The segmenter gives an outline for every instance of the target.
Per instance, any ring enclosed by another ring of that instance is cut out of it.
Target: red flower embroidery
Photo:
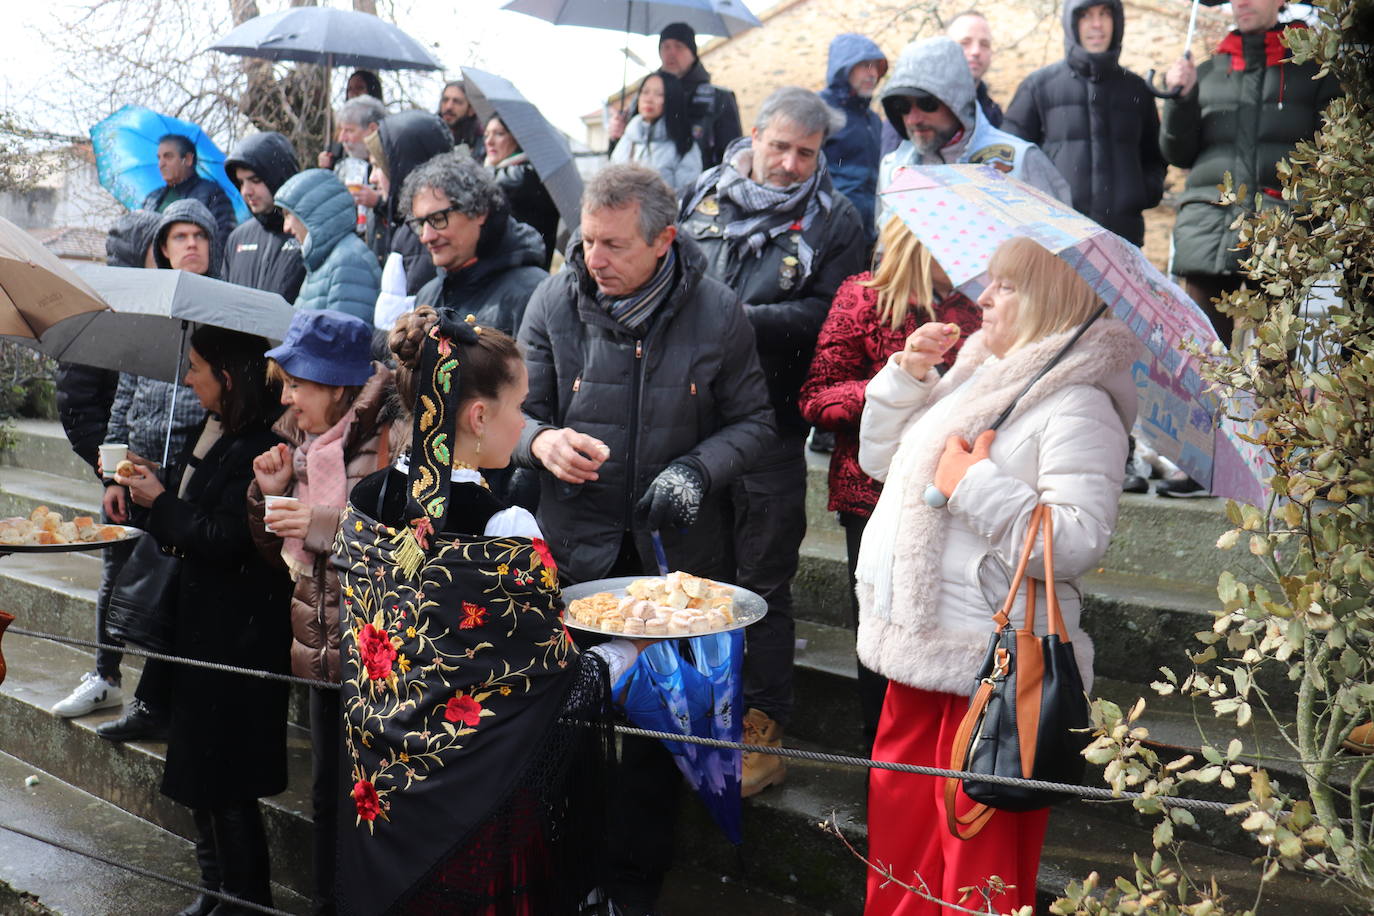
[[[471,602],[464,601],[462,604],[463,618],[459,625],[459,629],[470,629],[483,626],[486,621],[488,613],[487,609]]]
[[[449,699],[446,705],[444,716],[450,722],[460,722],[469,727],[475,727],[478,723],[483,707],[469,695],[461,694]]]
[[[392,672],[392,666],[397,657],[397,653],[386,632],[369,623],[364,626],[358,637],[358,648],[369,677],[374,680],[387,678]]]
[[[358,816],[366,821],[373,821],[380,812],[381,807],[379,798],[374,786],[370,781],[360,780],[355,783],[352,793]]]
[[[551,570],[556,574],[557,570],[557,565],[555,560],[545,541],[539,538],[532,538],[532,544],[533,548],[544,566]]]

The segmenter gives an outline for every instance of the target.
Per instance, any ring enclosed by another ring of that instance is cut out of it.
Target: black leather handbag
[[[1033,511],[1026,542],[1002,609],[993,617],[996,627],[978,674],[978,686],[954,739],[950,769],[1068,784],[1081,783],[1086,762],[1081,753],[1088,743],[1089,705],[1054,588],[1051,512],[1041,504]],[[963,790],[977,805],[960,816],[955,809],[959,781],[949,777],[945,787],[946,822],[952,834],[964,840],[975,836],[997,810],[1026,811],[1046,807],[1068,797],[1061,793],[964,779]],[[1048,633],[1040,637],[1034,632],[1037,580],[1026,576],[1027,565],[1037,540],[1043,534]],[[1012,629],[1010,615],[1021,583],[1026,585],[1025,618],[1021,629]]]
[[[111,591],[106,616],[107,633],[124,644],[136,646],[156,652],[167,653],[172,650],[175,636],[175,614],[182,560],[160,546],[152,536],[145,534],[134,547],[117,576]]]

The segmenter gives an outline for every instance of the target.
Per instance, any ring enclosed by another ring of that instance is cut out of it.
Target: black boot
[[[267,906],[272,906],[270,879],[270,862],[260,810],[256,800],[226,804],[212,809],[215,841],[221,877],[221,892],[239,899]],[[211,912],[210,916],[246,916],[254,911],[222,900]]]
[[[213,821],[209,810],[198,808],[193,810],[198,835],[195,845],[197,861],[201,872],[201,886],[211,891],[219,891],[221,884],[218,860],[214,838]],[[174,916],[208,916],[220,901],[216,897],[206,894],[201,894],[189,905]]]

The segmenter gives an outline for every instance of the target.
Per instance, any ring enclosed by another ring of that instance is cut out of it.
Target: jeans
[[[109,601],[115,580],[134,549],[135,541],[116,545],[102,550],[102,573],[96,599],[96,640],[104,644],[114,643],[107,630],[107,618]],[[121,665],[123,653],[108,649],[97,649],[96,654],[96,673],[116,685],[121,682]],[[102,512],[102,521],[108,525],[112,520]],[[130,523],[139,527],[139,522],[131,518]]]

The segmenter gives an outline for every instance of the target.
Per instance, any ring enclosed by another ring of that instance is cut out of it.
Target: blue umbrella
[[[233,186],[224,170],[225,155],[199,126],[140,106],[126,105],[90,129],[100,184],[129,209],[139,209],[149,194],[166,184],[157,167],[157,146],[159,138],[168,134],[176,134],[187,137],[195,147],[197,159],[196,174],[220,184],[233,204],[237,221],[244,222],[252,217],[237,188]]]
[[[657,641],[646,648],[612,693],[624,697],[624,708],[631,722],[645,729],[739,742],[742,735],[742,720],[738,713],[742,700],[743,629],[687,639],[692,660],[688,662],[678,653],[676,640]],[[739,751],[664,741],[679,768],[729,840],[737,845],[742,841],[740,781],[741,759]]]

